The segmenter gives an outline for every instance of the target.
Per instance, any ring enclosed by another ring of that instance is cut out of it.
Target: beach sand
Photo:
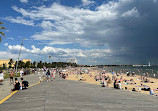
[[[135,75],[135,77],[129,76],[130,77],[126,76],[126,74],[120,74],[119,77],[117,77],[119,80],[122,75],[122,78],[128,80],[133,79],[133,81],[137,84],[128,85],[124,82],[122,82],[122,87],[124,91],[126,86],[128,91],[132,91],[133,88],[135,88],[137,92],[143,93],[144,94],[148,94],[148,95],[150,94],[149,91],[138,90],[141,88],[144,88],[140,86],[142,85],[140,84],[142,84],[149,87],[153,89],[157,89],[158,87],[158,79],[154,78],[150,78],[149,76],[150,81],[154,82],[152,83],[148,83],[140,82],[143,80],[139,79],[142,77],[139,75]],[[66,79],[70,80],[74,80],[79,81],[86,82],[94,84],[97,84],[101,86],[100,82],[101,83],[102,82],[97,81],[94,79],[95,75],[99,74],[99,71],[95,70],[90,70],[89,74],[87,74],[83,73],[82,75],[72,74],[73,73],[69,71],[69,73],[68,71],[69,75]],[[113,75],[114,74],[109,73],[106,73],[106,75],[110,77],[111,79]],[[113,80],[112,83],[107,86],[109,87],[113,87]],[[154,92],[158,94],[158,91],[156,91]]]

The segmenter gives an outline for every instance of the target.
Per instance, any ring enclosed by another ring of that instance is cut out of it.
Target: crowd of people
[[[18,78],[15,78],[15,80],[13,84],[13,89],[11,89],[11,92],[14,91],[22,89],[21,90],[27,89],[29,85],[28,81],[25,81],[22,76],[21,81],[18,81]]]
[[[24,81],[23,75],[24,77],[24,71],[23,70],[25,69],[21,69],[18,73],[20,73],[20,77],[19,78],[17,78],[17,74],[14,73],[17,73],[13,70],[10,70],[4,73],[6,73],[6,76],[5,75],[2,70],[1,72],[0,70],[0,85],[4,85],[3,81],[4,83],[4,77],[7,77],[9,76],[9,82],[11,86],[12,84],[13,88],[12,87],[11,92],[17,90],[21,90],[19,89],[23,90],[28,88],[29,84],[29,82],[25,80]],[[20,82],[18,79],[20,78]]]
[[[115,89],[122,89],[127,90],[130,88],[127,86],[131,86],[132,87],[131,91],[139,92],[142,91],[149,91],[151,95],[153,95],[157,96],[158,94],[154,93],[158,91],[158,87],[157,89],[155,89],[145,84],[146,83],[155,83],[149,79],[149,74],[147,73],[142,73],[141,77],[136,79],[136,77],[135,72],[126,71],[126,73],[118,73],[112,70],[105,70],[97,68],[87,68],[83,69],[79,68],[67,68],[63,69],[49,68],[45,68],[41,69],[35,70],[35,74],[38,74],[40,82],[42,81],[42,77],[46,77],[47,82],[52,81],[50,80],[54,81],[56,77],[57,73],[61,78],[65,79],[69,77],[69,75],[76,75],[76,79],[77,78],[82,81],[86,81],[86,78],[82,77],[82,74],[86,74],[87,75],[91,78],[94,78],[95,81],[100,83],[102,87],[111,87],[111,86]],[[20,75],[21,81],[18,81],[18,78],[14,78],[14,72],[12,71],[11,70],[9,75],[10,79],[10,84],[13,84],[13,88],[11,91],[22,89],[27,89],[29,83],[27,82],[29,81],[25,81],[23,77],[24,73],[23,69],[19,71]],[[0,84],[2,84],[3,79],[4,81],[4,76],[3,72],[0,72]],[[126,77],[126,78],[123,77],[127,76]],[[137,82],[140,81],[140,83]],[[110,72],[110,76],[109,74]],[[41,73],[42,72],[44,73]],[[93,73],[94,72],[96,73]]]
[[[19,89],[23,90],[28,88],[29,84],[29,82],[25,80],[24,81],[23,75],[24,77],[24,71],[23,70],[25,69],[22,69],[19,71],[20,75],[20,80],[21,80],[20,82],[16,76],[14,79],[14,74],[15,72],[14,71],[10,71],[10,85],[13,84],[13,89],[11,89],[11,92],[17,90],[21,90]]]
[[[119,73],[112,70],[104,70],[100,68],[81,68],[83,69],[77,68],[68,68],[66,69],[66,73],[68,73],[70,75],[76,75],[76,79],[74,78],[75,80],[77,79],[81,81],[84,80],[85,82],[87,78],[89,82],[94,80],[90,80],[90,78],[95,78],[93,79],[97,82],[91,82],[94,83],[98,82],[99,83],[100,83],[102,87],[113,87],[115,89],[119,89],[128,90],[136,92],[149,92],[148,94],[154,95],[157,96],[158,87],[154,89],[152,86],[153,82],[154,83],[156,82],[152,81],[152,79],[150,80],[148,72],[144,73],[141,73],[143,74],[139,76],[135,74],[137,73],[133,71],[126,71],[126,73],[120,71]],[[147,85],[150,84],[152,84],[151,85]],[[73,77],[75,76],[71,76]],[[88,79],[87,77],[88,75]]]
[[[58,70],[54,69],[49,70],[51,69],[47,69],[45,74],[47,79],[47,82],[52,81],[50,80],[54,81],[56,76],[57,71]],[[51,80],[51,78],[52,78],[52,79]]]
[[[129,85],[133,86],[132,91],[138,92],[141,91],[149,91],[151,96],[152,95],[158,96],[158,94],[154,92],[158,91],[158,87],[157,89],[154,89],[151,87],[143,84],[148,83],[155,83],[152,81],[150,81],[148,72],[144,73],[143,71],[143,74],[140,76],[141,77],[134,80],[135,79],[132,79],[136,77],[135,72],[131,72],[131,74],[128,70],[126,73],[126,76],[130,79],[123,79],[123,74],[119,73],[121,74],[115,73],[111,73],[113,74],[112,78],[114,78],[111,80],[114,80],[113,86],[115,89],[124,89],[127,90],[128,88],[129,87],[125,87],[123,88],[122,85],[123,84],[124,84],[128,86]],[[141,82],[138,82],[139,81]],[[139,88],[136,88],[137,87]]]

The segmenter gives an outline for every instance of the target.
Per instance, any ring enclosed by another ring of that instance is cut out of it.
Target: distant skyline
[[[154,65],[158,64],[158,30],[158,0],[3,0],[0,5],[1,9],[0,21],[4,23],[4,27],[8,30],[5,31],[1,30],[6,34],[6,38],[2,37],[2,41],[0,44],[0,59],[7,59],[12,58],[17,61],[18,54],[20,49],[21,41],[25,38],[22,49],[21,59],[32,59],[32,61],[40,61],[40,60],[49,62],[60,61],[66,62],[69,59],[76,59],[79,64],[95,65],[104,64],[149,64]],[[48,57],[51,56],[51,59]]]

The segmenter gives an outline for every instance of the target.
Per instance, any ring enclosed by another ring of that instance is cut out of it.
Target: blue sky
[[[143,64],[149,61],[153,64],[157,64],[158,60],[157,57],[158,53],[154,51],[158,48],[158,46],[156,42],[158,34],[157,35],[158,21],[157,22],[158,15],[157,10],[158,4],[157,0],[89,0],[2,0],[0,6],[1,7],[0,14],[1,12],[0,19],[4,24],[7,30],[3,32],[6,34],[6,38],[2,38],[2,42],[0,44],[0,49],[1,59],[6,59],[13,58],[17,60],[19,50],[21,41],[25,38],[24,45],[23,45],[21,58],[29,58],[37,61],[41,60],[46,61],[66,61],[72,58],[76,59],[79,64]],[[52,59],[48,60],[48,55],[52,55]]]

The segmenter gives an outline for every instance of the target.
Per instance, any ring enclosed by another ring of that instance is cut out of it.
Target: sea
[[[112,69],[115,73],[121,73],[119,72],[126,73],[127,71],[131,73],[134,72],[135,72],[136,75],[144,75],[142,74],[148,72],[149,76],[150,77],[154,77],[154,73],[155,74],[155,78],[158,78],[158,66],[141,66],[143,67],[139,66],[107,66],[101,69],[103,70],[110,71],[111,73]]]

